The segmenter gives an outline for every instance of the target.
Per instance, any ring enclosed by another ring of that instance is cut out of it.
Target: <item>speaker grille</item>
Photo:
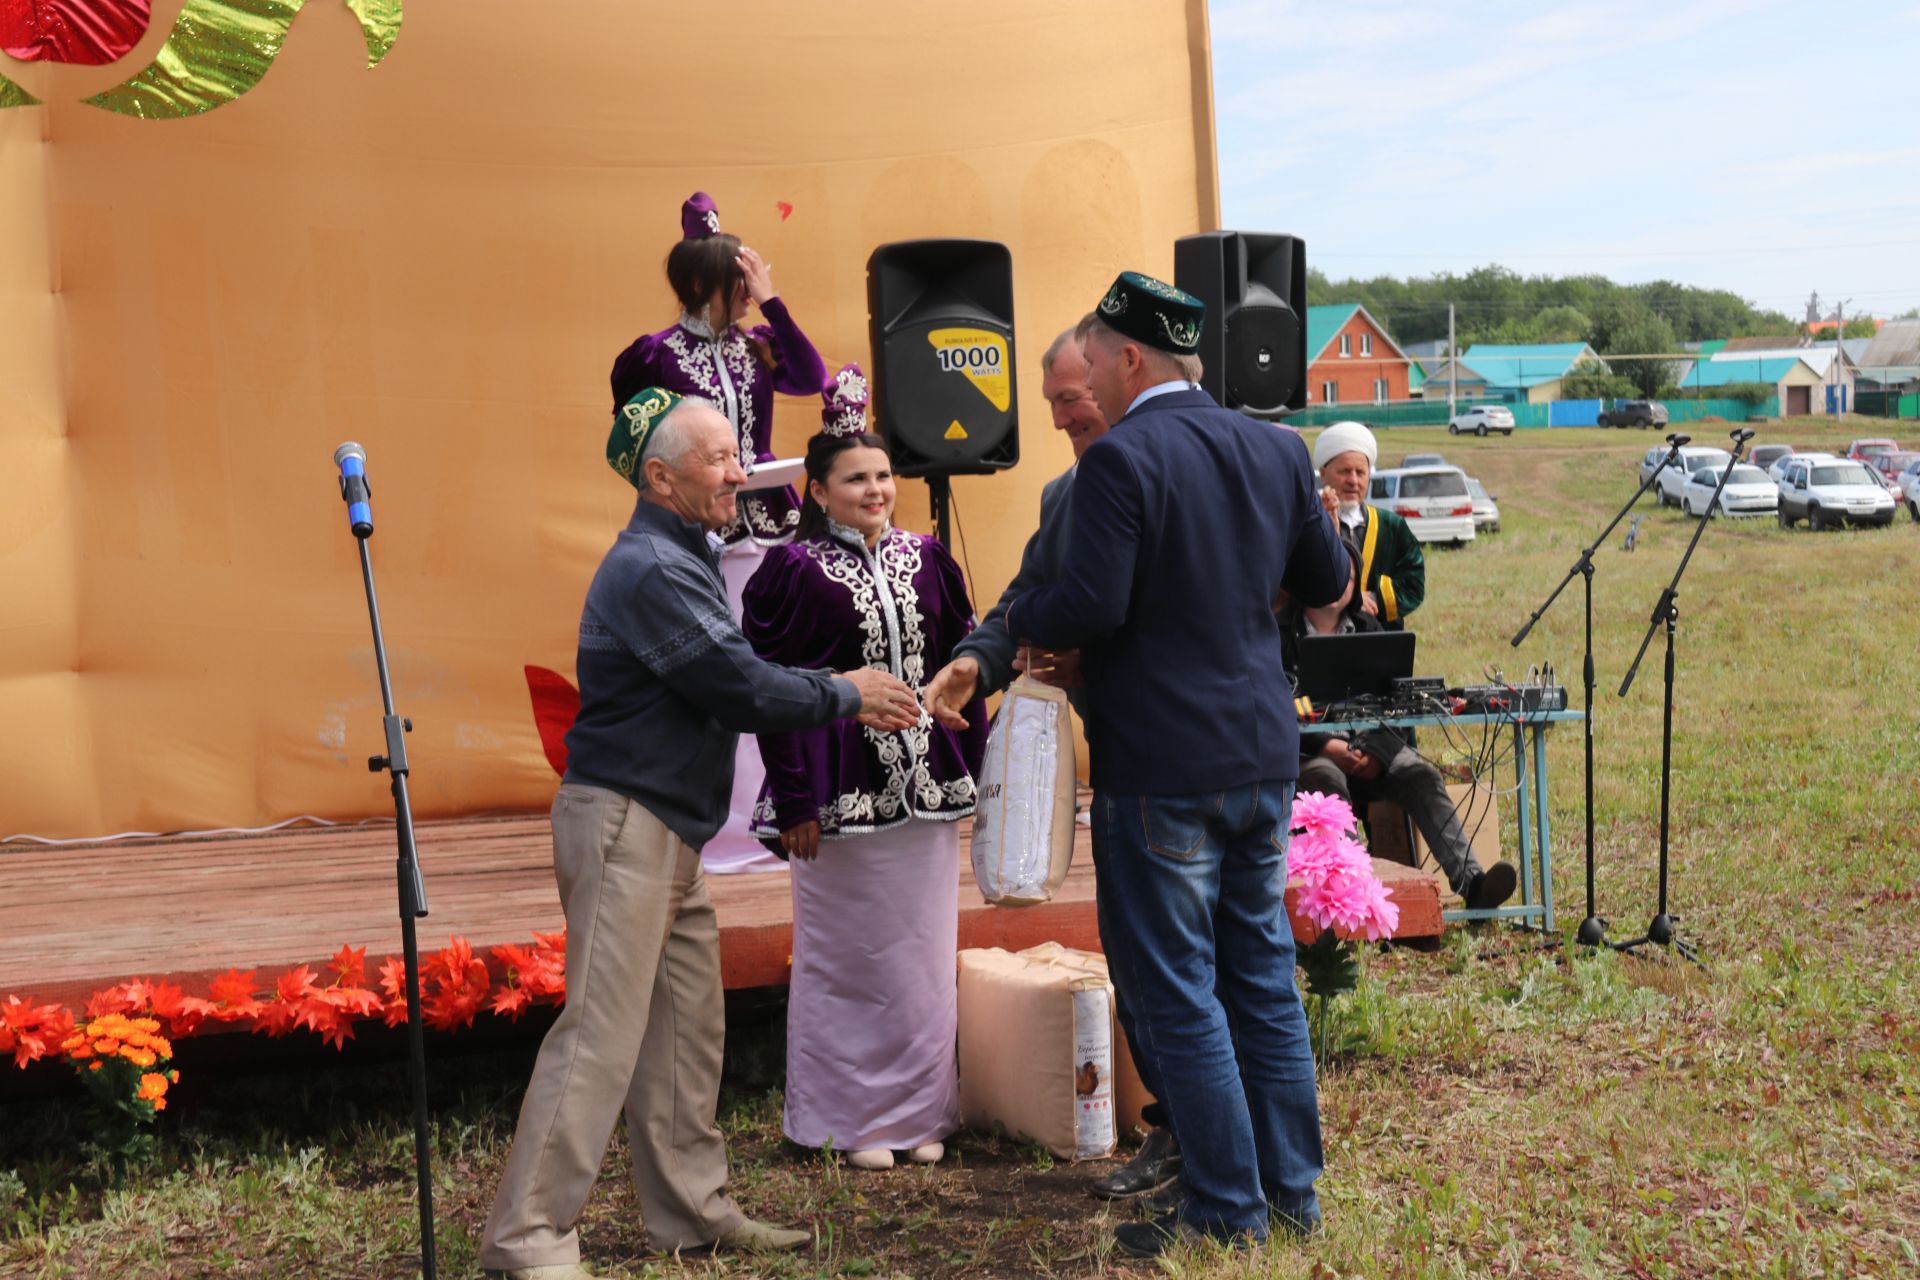
[[[1296,356],[1302,340],[1300,319],[1288,306],[1268,304],[1243,306],[1228,313],[1225,327],[1226,381],[1230,402],[1257,413],[1276,413],[1284,410],[1299,387],[1300,372]]]

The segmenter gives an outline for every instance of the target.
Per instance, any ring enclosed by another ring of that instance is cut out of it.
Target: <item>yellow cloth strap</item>
[[[1382,608],[1387,621],[1398,621],[1400,617],[1397,601],[1391,578],[1383,575],[1379,581]]]
[[[1359,587],[1364,591],[1372,569],[1381,519],[1372,508],[1363,505],[1362,509],[1366,520],[1366,529],[1363,540]]]

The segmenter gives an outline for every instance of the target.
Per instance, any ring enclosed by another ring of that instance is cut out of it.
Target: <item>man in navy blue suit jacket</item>
[[[1160,1082],[1185,1164],[1183,1206],[1160,1221],[1116,1228],[1122,1251],[1149,1256],[1195,1230],[1223,1240],[1265,1239],[1271,1220],[1292,1231],[1310,1230],[1320,1217],[1314,1184],[1323,1163],[1311,1052],[1294,980],[1293,941],[1284,906],[1285,852],[1298,759],[1298,732],[1273,609],[1283,594],[1309,604],[1330,604],[1345,588],[1346,557],[1314,488],[1310,457],[1296,434],[1224,409],[1197,387],[1201,303],[1165,283],[1127,271],[1082,328],[1093,392],[1113,427],[1080,458],[1068,547],[1060,578],[1012,603],[1006,624],[1017,638],[1053,649],[1081,649],[1094,791],[1094,835],[1119,937],[1108,942],[1109,964],[1133,1011],[1137,1041]]]

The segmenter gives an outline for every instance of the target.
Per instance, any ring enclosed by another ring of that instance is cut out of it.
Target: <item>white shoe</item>
[[[907,1157],[911,1162],[926,1164],[936,1163],[943,1159],[945,1152],[944,1143],[935,1141],[914,1148],[907,1153]]]
[[[885,1170],[893,1168],[895,1163],[893,1152],[888,1149],[869,1149],[850,1152],[846,1159],[853,1167],[865,1170]]]

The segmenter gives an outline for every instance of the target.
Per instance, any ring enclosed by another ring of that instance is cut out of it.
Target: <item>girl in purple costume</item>
[[[921,1162],[937,1161],[960,1121],[954,1047],[958,1021],[955,970],[960,866],[957,820],[971,814],[988,719],[979,700],[964,713],[973,729],[956,734],[925,716],[917,727],[898,733],[871,732],[856,724],[759,737],[767,778],[755,814],[755,833],[792,858],[794,933],[788,1028],[785,1134],[798,1144],[844,1151],[858,1168],[891,1168],[896,1149]],[[809,442],[807,497],[794,543],[771,551],[745,591],[744,631],[758,653],[774,663],[840,670],[874,665],[919,688],[972,628],[974,616],[960,569],[938,540],[892,527],[895,484],[884,443],[864,429],[865,379],[850,365],[827,393],[826,430]]]
[[[824,362],[773,291],[769,267],[753,249],[722,231],[714,201],[698,191],[682,205],[682,238],[667,255],[666,274],[683,310],[675,326],[637,339],[615,360],[611,380],[615,413],[635,394],[651,386],[711,400],[730,419],[739,440],[741,464],[751,474],[755,463],[772,460],[773,393],[814,396],[828,384]],[[740,617],[742,592],[763,558],[765,548],[789,542],[798,523],[798,504],[791,486],[740,493],[737,518],[718,532],[723,542],[722,571],[736,618]],[[783,866],[750,836],[751,810],[762,780],[759,752],[750,735],[741,735],[729,822],[702,851],[703,866],[711,873],[783,870]],[[751,306],[757,306],[767,323],[750,329],[742,326]]]

